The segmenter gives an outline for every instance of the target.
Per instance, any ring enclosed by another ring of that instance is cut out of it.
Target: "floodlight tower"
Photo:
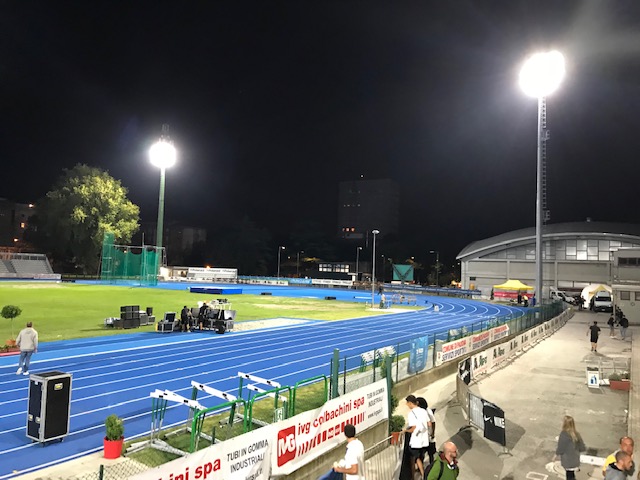
[[[372,280],[371,278],[372,286],[371,308],[374,308],[375,300],[375,273],[376,255],[375,251],[376,247],[376,237],[380,232],[376,229],[372,231],[373,236],[373,240],[372,263]]]
[[[172,166],[176,163],[176,150],[168,134],[168,125],[163,125],[163,133],[158,141],[150,148],[149,152],[150,162],[155,166],[159,167],[161,175],[160,178],[159,203],[158,209],[156,243],[161,250],[163,243],[163,231],[164,209],[165,185],[165,169]]]
[[[564,78],[565,72],[564,57],[560,52],[556,51],[532,54],[524,64],[519,74],[520,85],[525,94],[538,99],[537,157],[536,211],[536,260],[535,293],[538,303],[542,303],[543,269],[542,250],[543,200],[542,196],[543,190],[543,165],[545,145],[548,135],[546,128],[546,97],[556,90]]]

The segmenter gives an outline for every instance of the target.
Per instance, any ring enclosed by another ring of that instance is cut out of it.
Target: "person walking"
[[[624,436],[620,438],[619,444],[619,448],[607,457],[606,456],[605,462],[602,469],[602,475],[605,476],[606,474],[607,467],[615,462],[617,453],[621,451],[626,453],[630,456],[631,460],[630,465],[626,469],[625,474],[630,478],[632,478],[635,472],[635,465],[633,461],[634,441],[632,437]]]
[[[32,322],[28,322],[25,328],[20,331],[16,339],[16,344],[20,349],[19,365],[16,374],[29,375],[29,371],[30,361],[32,354],[37,352],[38,344],[38,332],[32,327]]]
[[[610,464],[606,468],[604,480],[627,480],[627,472],[630,467],[632,463],[632,456],[625,452],[620,450],[615,455],[615,462]]]
[[[591,351],[596,352],[597,352],[597,344],[599,336],[599,334],[601,330],[597,325],[597,321],[594,321],[592,325],[588,327],[587,336],[590,336],[591,346]]]
[[[575,480],[575,472],[579,470],[580,464],[580,452],[587,450],[582,439],[576,429],[573,417],[566,415],[563,420],[562,430],[559,436],[554,461],[559,457],[562,465],[566,472],[566,480]]]
[[[436,452],[435,434],[436,420],[432,409],[428,408],[428,403],[424,397],[417,397],[417,402],[418,406],[427,412],[428,422],[428,437],[424,437],[423,449],[421,459],[424,466],[424,458],[426,452],[429,456],[429,464],[433,463]]]
[[[426,476],[426,480],[457,480],[459,473],[459,467],[457,461],[457,446],[452,442],[449,441],[444,443],[443,447],[443,451],[438,454],[431,465],[428,468],[428,472]]]
[[[620,327],[620,331],[622,340],[626,340],[626,332],[629,325],[629,322],[627,318],[623,315],[619,323]]]
[[[424,477],[424,467],[422,459],[426,450],[424,448],[428,443],[429,421],[427,411],[418,406],[417,398],[413,395],[408,395],[405,400],[410,410],[407,417],[408,428],[404,431],[411,434],[409,444],[412,461],[412,468],[418,467],[421,477]]]
[[[615,336],[615,322],[613,314],[612,314],[609,319],[607,323],[609,325],[610,331],[610,338],[614,338]]]
[[[364,447],[361,441],[356,438],[356,427],[350,424],[346,424],[344,428],[344,433],[347,438],[347,451],[343,460],[337,464],[335,464],[333,470],[337,473],[344,473],[344,480],[365,480],[364,465]]]

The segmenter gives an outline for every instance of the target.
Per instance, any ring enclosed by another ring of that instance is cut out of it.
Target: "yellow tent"
[[[502,284],[493,286],[494,289],[505,290],[517,290],[515,291],[524,290],[533,290],[536,288],[525,284],[518,280],[509,280]]]

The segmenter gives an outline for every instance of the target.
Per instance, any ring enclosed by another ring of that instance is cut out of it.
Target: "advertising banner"
[[[452,360],[465,355],[469,353],[469,337],[465,337],[465,338],[451,342],[443,343],[441,352],[438,352],[438,365],[445,362]]]
[[[491,350],[486,350],[476,354],[471,357],[472,361],[472,378],[475,379],[480,375],[487,373],[491,365],[491,358],[490,356]]]
[[[509,325],[505,324],[491,329],[491,342],[493,342],[506,337],[509,335]]]
[[[343,434],[345,424],[353,424],[358,432],[368,429],[389,416],[386,379],[383,379],[358,390],[329,401],[321,408],[303,413],[279,423],[272,451],[271,474],[275,476],[280,475],[288,475],[346,440]]]
[[[503,446],[506,446],[505,423],[505,415],[503,410],[496,405],[486,400],[482,399],[483,407],[484,431],[484,437],[497,443]]]
[[[208,480],[270,480],[270,469],[272,442],[278,429],[276,425],[269,425],[180,458],[129,478],[133,480],[175,480],[179,479]]]
[[[491,343],[491,330],[475,335],[471,335],[471,351],[475,351],[482,348]]]
[[[422,371],[426,366],[427,362],[427,358],[428,336],[424,336],[411,340],[409,363],[408,368],[409,373],[416,373]]]
[[[491,368],[498,365],[508,357],[511,351],[509,342],[505,342],[494,346],[491,350]]]
[[[273,475],[283,475],[291,473],[329,450],[346,441],[343,431],[346,424],[354,424],[358,433],[389,417],[386,379],[382,379],[358,390],[329,401],[323,407],[303,413],[284,421],[263,427],[220,443],[131,477],[133,480],[268,480]]]
[[[520,342],[520,346],[519,347],[520,349],[524,349],[530,344],[531,340],[531,329],[520,334],[519,338]]]

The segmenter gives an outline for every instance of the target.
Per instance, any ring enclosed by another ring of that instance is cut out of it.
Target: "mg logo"
[[[295,425],[278,432],[277,443],[277,465],[281,466],[295,458],[296,452],[296,442]]]

